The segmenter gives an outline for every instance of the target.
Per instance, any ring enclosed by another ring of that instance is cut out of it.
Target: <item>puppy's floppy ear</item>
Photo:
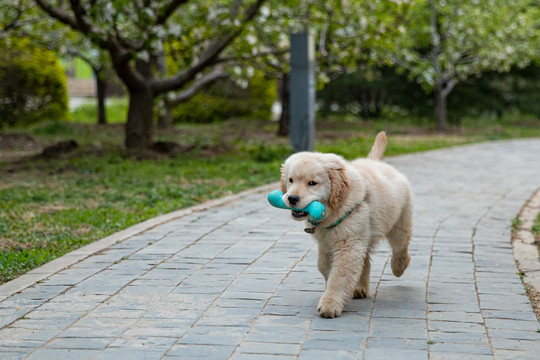
[[[280,189],[284,194],[287,192],[286,183],[285,176],[286,178],[285,165],[286,164],[282,164],[281,169],[280,187]]]
[[[350,185],[349,181],[345,172],[345,165],[341,159],[339,159],[328,169],[328,174],[331,184],[330,206],[334,210],[339,209],[341,205],[344,201],[348,194],[350,189]]]

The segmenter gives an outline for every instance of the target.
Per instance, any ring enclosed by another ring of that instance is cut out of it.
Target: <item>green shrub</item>
[[[55,55],[51,51],[32,45],[27,39],[16,39],[0,40],[0,127],[31,123],[46,119],[57,119],[65,116],[68,108],[68,100],[66,78],[64,71]]]
[[[173,111],[173,122],[178,123],[192,122],[197,123],[208,123],[225,120],[232,118],[245,117],[266,118],[270,117],[271,107],[276,98],[275,80],[268,79],[261,73],[255,73],[246,88],[239,87],[233,80],[229,79],[218,80],[212,85],[201,91],[188,101],[177,106]]]

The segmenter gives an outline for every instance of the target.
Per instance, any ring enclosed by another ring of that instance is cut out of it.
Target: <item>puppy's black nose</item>
[[[296,195],[289,195],[288,198],[289,203],[292,205],[296,205],[297,202],[300,201],[300,197]]]

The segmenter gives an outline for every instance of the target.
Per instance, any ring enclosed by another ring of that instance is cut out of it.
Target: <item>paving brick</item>
[[[429,336],[430,342],[437,343],[466,343],[489,346],[489,341],[486,333],[480,332],[466,332],[450,331],[446,332],[442,331],[429,331]]]
[[[29,355],[26,359],[35,360],[52,360],[65,359],[82,360],[92,358],[99,354],[100,350],[92,349],[39,349]]]
[[[347,351],[343,350],[308,350],[301,351],[299,358],[301,360],[351,360],[357,358],[357,353]]]
[[[357,336],[356,340],[348,341],[340,340],[332,339],[334,340],[316,339],[308,339],[304,344],[301,351],[312,350],[320,350],[346,351],[354,353],[362,352],[364,347],[365,339],[367,334],[363,333],[362,336]]]
[[[540,343],[536,341],[517,339],[504,339],[496,338],[492,340],[495,353],[500,350],[513,350],[518,351],[528,349],[529,351],[539,353],[540,351]]]
[[[436,320],[443,321],[463,322],[474,323],[483,323],[484,321],[482,315],[478,313],[463,312],[451,311],[446,312],[429,312],[428,317],[430,321]]]
[[[370,328],[370,336],[374,337],[395,338],[418,339],[426,339],[427,336],[426,321],[421,319],[405,319],[383,318],[375,318],[371,321]]]
[[[534,320],[525,321],[521,320],[501,319],[497,319],[487,318],[485,322],[487,327],[490,328],[505,330],[512,330],[533,331],[537,331],[540,327],[539,322]]]
[[[537,320],[534,313],[530,311],[514,311],[511,309],[507,310],[484,310],[483,313],[485,318],[502,319],[518,320],[533,321]]]
[[[165,358],[178,358],[209,359],[228,359],[233,352],[237,345],[232,346],[214,345],[193,345],[179,344],[171,347],[167,353]]]
[[[430,359],[439,360],[490,360],[494,358],[492,355],[471,353],[473,354],[465,353],[450,353],[442,352],[444,353],[434,352],[430,352]],[[515,359],[514,357],[510,357],[511,359]]]
[[[373,313],[373,318],[401,318],[422,319],[426,319],[426,313],[425,309],[403,309],[383,308],[375,306]]]
[[[317,316],[313,320],[311,326],[311,330],[324,331],[336,331],[334,330],[348,331],[367,332],[369,325],[369,317],[367,316],[357,315],[353,313],[344,313],[341,317],[333,319],[325,319]]]
[[[422,360],[428,360],[428,355],[427,351],[419,350],[402,349],[388,348],[376,348],[368,347],[365,352],[365,359],[382,359],[380,360],[388,359],[393,359]]]
[[[302,344],[306,338],[306,328],[298,326],[266,325],[260,325],[256,324],[249,330],[249,334],[244,339],[256,342],[273,342],[293,344]]]
[[[180,344],[188,344],[211,345],[227,345],[231,346],[237,344],[244,338],[248,331],[248,328],[244,327],[229,327],[223,326],[219,327],[215,326],[197,326],[199,327],[192,328],[177,342]]]
[[[114,340],[113,338],[99,337],[92,337],[70,338],[65,337],[61,338],[54,338],[43,347],[46,349],[65,349],[69,350],[78,349],[104,349],[108,345]]]
[[[122,334],[122,336],[116,339],[107,346],[113,348],[143,349],[160,349],[164,351],[170,348],[175,343],[177,339],[172,337],[152,336],[145,335],[131,336],[127,336],[126,334]]]
[[[397,349],[420,350],[427,350],[428,346],[428,342],[423,339],[394,338],[383,338],[370,337],[368,341],[368,347],[371,348]]]
[[[164,349],[160,349],[120,348],[107,348],[96,355],[93,359],[104,360],[132,359],[135,360],[155,360],[162,359],[164,353]]]
[[[273,355],[285,355],[296,356],[300,349],[300,345],[295,344],[279,343],[256,342],[252,342],[244,341],[240,345],[236,350],[237,352],[242,353],[250,354]]]
[[[450,353],[454,354],[455,353],[476,354],[491,355],[492,353],[491,349],[490,349],[489,345],[469,344],[444,344],[436,343],[430,345],[430,353]]]
[[[14,347],[23,348],[30,352],[32,348],[37,348],[41,346],[46,342],[42,341],[36,340],[31,340],[12,338],[2,338],[2,342],[0,345],[0,353],[7,351]]]
[[[523,331],[519,330],[497,329],[489,329],[489,335],[494,342],[500,339],[528,340],[534,341],[534,340],[538,341],[540,338],[540,334],[536,331]]]
[[[485,333],[486,330],[483,324],[473,323],[469,322],[465,322],[445,321],[434,320],[430,321],[428,327],[430,331],[454,332],[465,333]]]

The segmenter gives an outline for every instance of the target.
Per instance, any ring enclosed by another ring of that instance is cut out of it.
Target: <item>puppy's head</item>
[[[339,209],[344,200],[347,196],[350,186],[345,171],[346,166],[344,161],[339,155],[304,152],[291,155],[281,167],[281,190],[284,194],[283,199],[284,203],[288,206],[300,209],[305,207],[315,200],[320,202],[330,211]],[[307,213],[293,210],[292,215],[295,220],[304,220],[308,215]]]

